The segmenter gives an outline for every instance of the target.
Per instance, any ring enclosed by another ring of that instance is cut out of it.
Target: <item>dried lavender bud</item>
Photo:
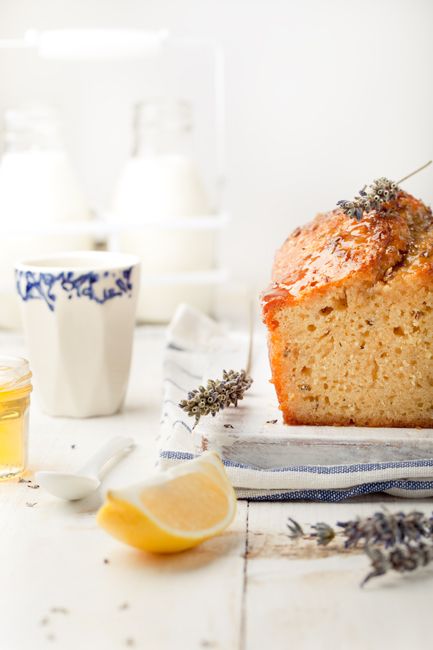
[[[364,545],[375,544],[388,548],[395,545],[420,540],[421,538],[432,539],[433,535],[433,517],[417,511],[413,511],[406,514],[402,512],[393,514],[386,512],[378,512],[370,517],[346,522],[338,522],[337,526],[342,528],[346,548],[355,547],[360,541]]]
[[[287,526],[289,530],[289,538],[293,540],[301,538],[314,539],[316,540],[318,545],[327,545],[337,535],[334,529],[326,523],[320,522],[312,526],[311,529],[316,532],[308,534],[305,533],[299,523],[289,516]]]
[[[433,545],[421,541],[417,543],[410,543],[406,545],[393,547],[392,549],[386,550],[375,547],[365,546],[365,552],[370,560],[372,569],[362,581],[361,586],[364,586],[367,582],[373,578],[381,576],[391,570],[401,573],[409,572],[426,565],[433,561]]]
[[[58,613],[66,615],[69,614],[69,610],[67,608],[63,607],[52,607],[50,610],[51,613]]]
[[[289,517],[288,520],[287,527],[289,530],[289,538],[293,540],[301,538],[305,536],[304,532],[302,528],[298,522],[293,519]]]
[[[206,387],[200,386],[196,389],[188,393],[188,399],[180,401],[179,405],[189,416],[195,418],[194,428],[202,417],[210,414],[214,417],[216,413],[230,406],[236,407],[239,401],[243,399],[245,392],[249,389],[253,382],[252,378],[247,375],[245,369],[238,372],[232,370],[228,371],[223,370],[223,380],[208,380]]]
[[[318,545],[322,545],[325,546],[331,542],[334,538],[336,534],[335,530],[327,524],[322,522],[320,522],[310,527],[316,532],[310,534],[310,538],[316,539]]]
[[[396,183],[383,177],[373,181],[369,188],[365,186],[360,190],[359,195],[355,197],[353,201],[341,200],[336,203],[346,215],[360,221],[364,215],[374,210],[378,213],[384,214],[386,210],[386,204],[396,198],[401,190]]]

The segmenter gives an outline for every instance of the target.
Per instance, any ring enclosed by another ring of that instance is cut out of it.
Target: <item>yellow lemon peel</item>
[[[199,458],[186,462],[159,474],[140,484],[121,490],[116,490],[108,492],[106,501],[99,511],[97,517],[98,524],[117,539],[139,549],[156,553],[173,553],[191,548],[220,533],[230,524],[236,513],[236,496],[219,456],[213,452],[206,452]]]

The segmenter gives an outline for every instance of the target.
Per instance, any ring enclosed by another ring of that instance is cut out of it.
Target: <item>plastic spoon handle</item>
[[[87,462],[81,469],[79,473],[82,475],[98,477],[99,479],[102,471],[107,462],[117,456],[120,456],[132,450],[134,446],[134,439],[120,436],[119,436],[111,439],[104,444]]]

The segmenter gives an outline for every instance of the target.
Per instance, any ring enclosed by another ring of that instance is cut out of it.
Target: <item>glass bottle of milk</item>
[[[116,188],[113,209],[114,215],[120,220],[129,225],[119,238],[119,245],[122,250],[140,255],[142,268],[142,284],[138,310],[138,320],[155,322],[168,320],[178,303],[191,298],[191,287],[172,286],[168,283],[151,288],[148,284],[149,277],[184,272],[209,270],[214,265],[214,234],[209,231],[177,228],[173,220],[181,218],[192,219],[209,215],[210,205],[199,170],[192,153],[192,112],[189,102],[166,99],[152,99],[139,104],[135,107],[134,126],[135,132],[133,154],[127,162]],[[129,224],[147,224],[144,229],[136,230]]]
[[[92,247],[93,242],[89,235],[80,233],[56,234],[51,230],[60,222],[81,221],[90,218],[91,214],[61,141],[59,120],[55,111],[48,107],[32,107],[24,109],[9,109],[4,115],[3,152],[0,162],[0,219],[2,236],[0,240],[0,327],[14,328],[19,326],[19,309],[14,280],[14,266],[17,259],[61,250],[87,249]]]

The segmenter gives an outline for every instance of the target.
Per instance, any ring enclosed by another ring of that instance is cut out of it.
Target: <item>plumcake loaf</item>
[[[341,208],[317,216],[310,224],[294,230],[277,253],[273,269],[273,283],[263,296],[263,316],[268,329],[269,354],[273,381],[286,424],[379,426],[396,427],[433,427],[433,222],[431,210],[420,201],[397,188],[394,197],[386,203],[384,208],[356,214],[358,221]]]

